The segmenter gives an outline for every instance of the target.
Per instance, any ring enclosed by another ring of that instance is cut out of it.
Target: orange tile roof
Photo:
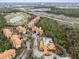
[[[39,46],[40,50],[43,49],[44,51],[43,50],[44,54],[48,54],[48,51],[51,50],[56,50],[56,47],[54,43],[52,42],[50,43],[49,41],[49,44],[47,46],[45,45],[43,40],[41,40]],[[42,39],[44,38],[42,37],[41,37]]]
[[[15,47],[19,45],[20,45],[20,47],[22,42],[19,35],[12,35],[11,40],[13,44],[14,48]]]
[[[40,28],[39,28],[35,26],[35,27],[32,28],[32,31],[35,31],[37,33],[42,33],[43,31],[40,26]]]
[[[28,27],[32,28],[40,19],[40,17],[38,16],[33,19],[28,23]]]
[[[16,52],[15,54],[15,49],[9,49],[11,50],[7,50],[1,53],[0,54],[0,59],[8,59],[12,57],[15,57]]]
[[[20,33],[26,33],[26,28],[21,26],[19,26],[15,29]]]
[[[29,28],[32,28],[32,31],[35,31],[37,33],[42,33],[43,31],[40,26],[40,28],[39,28],[34,25],[40,20],[40,17],[38,16],[36,17],[29,22],[28,25]]]
[[[34,26],[34,22],[29,22],[28,25],[29,28],[32,28]]]
[[[10,29],[5,28],[4,30],[3,28],[3,32],[4,36],[8,38],[11,37],[12,33],[10,30]]]

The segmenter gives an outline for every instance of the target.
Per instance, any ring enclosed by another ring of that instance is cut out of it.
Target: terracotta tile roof
[[[30,28],[34,26],[40,19],[40,17],[38,16],[33,19],[28,23],[28,27],[30,27]]]
[[[15,50],[16,49],[9,49],[11,50],[7,50],[1,53],[0,54],[0,59],[9,59],[13,57],[15,57],[15,53],[16,55]]]
[[[44,37],[43,36],[41,41],[40,39],[40,43],[39,46],[40,50],[43,49],[44,51],[43,50],[44,54],[48,54],[48,51],[51,50],[56,50],[56,47],[54,43],[50,41],[53,40],[51,38],[47,38],[46,36],[46,38]]]
[[[19,35],[12,35],[11,40],[13,44],[13,46],[17,48],[21,47],[21,44],[22,42]]]
[[[8,38],[11,37],[12,33],[10,30],[10,29],[5,28],[4,30],[3,28],[3,32],[4,36]]]
[[[35,26],[32,28],[32,31],[35,31],[37,33],[42,33],[43,31],[40,26],[40,28],[39,28]]]
[[[15,29],[20,33],[26,33],[26,28],[21,26],[19,26]]]
[[[40,20],[40,17],[38,16],[36,17],[29,22],[28,25],[29,28],[32,28],[32,31],[35,31],[37,33],[42,33],[43,31],[40,26],[40,28],[39,28],[34,25]]]

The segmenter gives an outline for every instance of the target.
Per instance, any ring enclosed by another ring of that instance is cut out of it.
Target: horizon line
[[[6,2],[0,2],[1,3],[79,3],[79,2],[8,2],[4,1]]]

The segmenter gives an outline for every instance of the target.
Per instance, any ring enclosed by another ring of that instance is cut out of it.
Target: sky
[[[0,0],[0,2],[79,2],[79,0]]]

